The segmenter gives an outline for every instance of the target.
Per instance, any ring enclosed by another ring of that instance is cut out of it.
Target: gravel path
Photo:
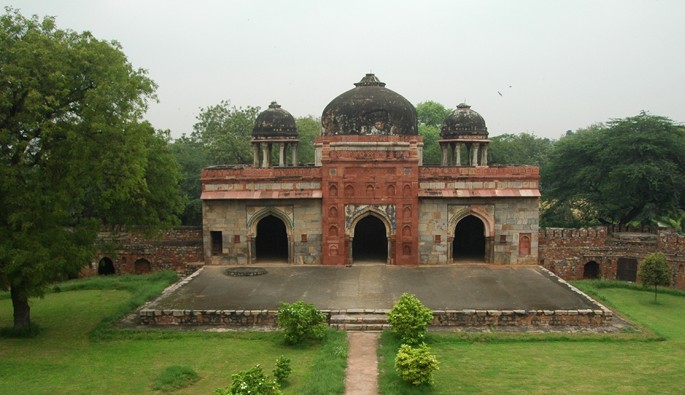
[[[378,371],[377,356],[376,351],[380,334],[376,332],[348,332],[348,363],[345,384],[346,389],[345,395],[374,395],[378,393],[378,385],[377,381]]]

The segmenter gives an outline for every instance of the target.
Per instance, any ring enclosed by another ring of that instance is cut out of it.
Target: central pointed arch
[[[253,263],[261,261],[292,263],[292,223],[287,213],[277,207],[264,207],[249,217],[248,222],[249,262]]]
[[[449,236],[452,241],[449,251],[449,261],[468,261],[490,263],[492,262],[492,254],[494,231],[494,221],[492,215],[488,211],[476,206],[465,207],[457,212],[450,218],[449,225]]]
[[[387,263],[388,259],[388,232],[385,225],[381,219],[374,215],[368,214],[355,223],[354,230],[354,236],[352,242],[352,260],[354,263],[367,262],[371,263],[376,262],[383,263]]]

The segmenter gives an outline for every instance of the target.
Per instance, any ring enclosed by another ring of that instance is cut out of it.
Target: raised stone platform
[[[330,326],[345,330],[381,330],[388,327],[385,315],[402,293],[414,293],[434,314],[432,325],[437,327],[522,326],[547,327],[578,326],[595,327],[608,325],[614,316],[611,311],[542,267],[528,266],[458,265],[426,267],[401,267],[382,265],[367,265],[350,267],[268,265],[268,273],[260,276],[232,277],[225,275],[226,266],[207,266],[139,311],[139,323],[146,325],[175,325],[241,327],[274,327],[279,303],[301,300],[313,304],[323,311]]]

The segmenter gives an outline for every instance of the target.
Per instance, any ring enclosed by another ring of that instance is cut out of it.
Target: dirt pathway
[[[346,391],[345,395],[376,395],[378,392],[378,386],[377,379],[378,373],[377,356],[376,352],[380,333],[374,332],[348,332],[348,340],[349,344],[348,353],[348,363],[345,382]]]

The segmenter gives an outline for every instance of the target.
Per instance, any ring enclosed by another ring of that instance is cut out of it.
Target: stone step
[[[343,314],[337,314],[331,315],[330,322],[330,326],[339,330],[354,331],[381,331],[389,328],[389,326],[385,312],[374,313],[364,312],[352,312],[348,311]]]

